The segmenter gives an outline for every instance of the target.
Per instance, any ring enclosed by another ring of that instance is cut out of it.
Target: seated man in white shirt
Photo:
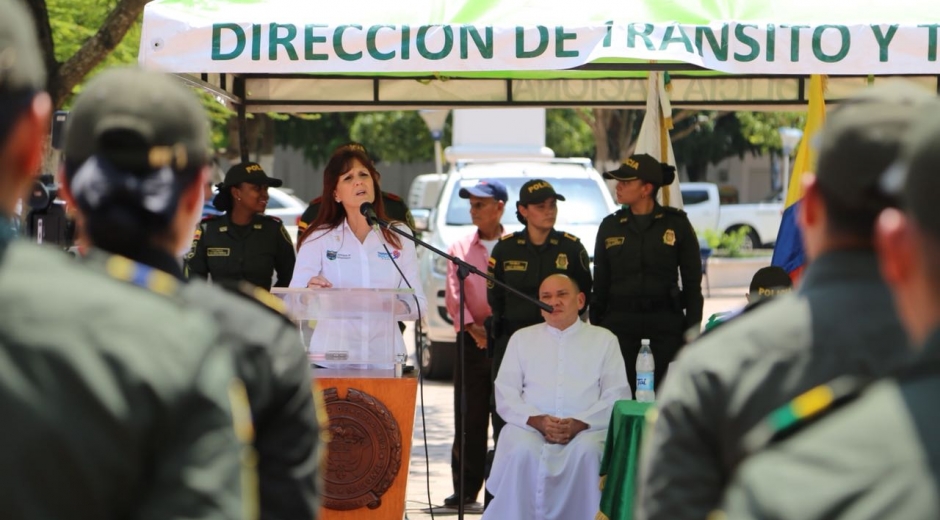
[[[577,310],[584,304],[585,296],[569,276],[557,274],[545,278],[539,289],[539,299],[555,308],[552,313],[541,311],[546,322],[521,329],[512,336],[495,382],[497,412],[508,422],[500,436],[487,488],[494,497],[484,512],[485,519],[593,519],[600,501],[599,468],[613,403],[618,400],[632,398],[617,337],[606,329],[581,322]]]

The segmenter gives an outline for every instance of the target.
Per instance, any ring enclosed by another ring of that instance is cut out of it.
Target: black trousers
[[[511,334],[505,334],[495,338],[493,341],[494,346],[493,351],[491,378],[491,388],[490,407],[492,414],[493,435],[494,445],[497,443],[499,434],[506,423],[499,415],[496,410],[495,401],[495,380],[498,374],[498,371],[505,354]],[[516,332],[514,328],[512,332]]]
[[[459,493],[459,455],[460,429],[461,418],[465,421],[464,428],[465,432],[464,497],[475,498],[483,486],[488,438],[488,424],[492,390],[491,371],[491,362],[485,349],[479,349],[470,333],[462,332],[465,343],[464,359],[456,358],[454,373],[454,394],[455,430],[451,464],[454,494]],[[461,386],[460,369],[463,363],[466,380],[466,413],[462,415],[461,404]]]
[[[636,359],[640,349],[642,339],[649,339],[655,363],[654,380],[656,391],[661,387],[667,375],[668,364],[672,362],[684,344],[684,314],[672,311],[636,313],[609,313],[601,319],[600,326],[607,328],[617,336],[626,367],[628,381],[634,396],[636,391]]]

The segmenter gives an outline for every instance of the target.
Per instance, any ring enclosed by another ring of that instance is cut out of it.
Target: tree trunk
[[[114,50],[140,15],[149,0],[120,0],[113,8],[96,34],[83,43],[80,49],[64,63],[60,64],[55,60],[54,45],[45,0],[26,0],[35,17],[40,41],[49,76],[48,89],[56,109],[61,108],[71,95],[74,87],[84,80],[89,72]]]

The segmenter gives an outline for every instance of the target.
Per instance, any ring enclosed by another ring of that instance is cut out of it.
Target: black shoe
[[[444,499],[443,506],[452,507],[458,507],[459,503],[459,499],[458,494],[452,494],[452,495]],[[476,503],[476,497],[465,496],[464,505]]]

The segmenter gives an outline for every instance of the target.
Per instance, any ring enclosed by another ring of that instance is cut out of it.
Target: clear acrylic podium
[[[409,289],[370,289],[366,288],[340,289],[273,288],[271,293],[285,301],[290,317],[301,326],[302,332],[310,328],[308,353],[313,364],[323,367],[338,369],[372,369],[393,370],[395,363],[402,363],[406,353],[401,333],[397,326],[396,310],[416,305],[411,299],[413,291]]]

